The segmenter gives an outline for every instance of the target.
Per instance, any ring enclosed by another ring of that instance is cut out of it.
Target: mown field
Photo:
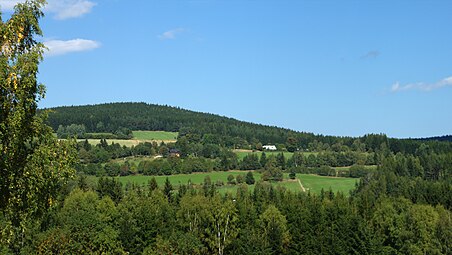
[[[140,140],[177,140],[178,132],[155,131],[132,131],[133,135],[133,139]]]
[[[355,187],[355,183],[360,180],[357,178],[327,177],[315,175],[305,174],[301,174],[297,176],[300,180],[305,189],[313,193],[320,193],[322,188],[326,191],[330,188],[335,192],[339,191],[345,193],[343,194],[348,194],[350,190],[351,190]]]
[[[289,190],[298,192],[303,190],[298,182],[298,178],[307,191],[308,190],[313,193],[320,193],[321,189],[327,190],[330,188],[335,192],[340,191],[347,195],[348,195],[349,191],[355,187],[355,183],[360,179],[352,178],[335,178],[304,174],[297,174],[297,180],[291,180],[288,178],[288,174],[284,174],[284,181],[271,183],[275,186],[282,186]],[[155,176],[157,183],[162,188],[167,177],[176,189],[181,184],[188,184],[189,180],[193,185],[202,185],[205,177],[210,176],[212,184],[219,180],[221,180],[225,185],[217,188],[221,193],[230,192],[235,193],[237,189],[238,185],[227,185],[227,177],[232,174],[235,178],[238,174],[246,175],[247,171],[230,171],[226,172],[217,172],[201,173],[183,174],[167,176]],[[131,176],[117,177],[120,182],[124,185],[128,183],[128,182],[146,186],[153,176],[135,175],[137,176]],[[258,171],[253,171],[253,174],[256,181],[261,180],[261,175]],[[255,185],[249,185],[249,190],[253,190]]]
[[[120,146],[125,146],[129,147],[138,145],[139,143],[156,141],[158,143],[163,142],[168,143],[172,142],[176,142],[178,134],[177,132],[155,131],[133,131],[133,138],[128,140],[116,139],[106,139],[108,144],[115,143],[122,145]],[[100,139],[88,139],[88,142],[93,145],[96,145],[100,143]],[[86,139],[78,139],[78,141],[83,141]]]

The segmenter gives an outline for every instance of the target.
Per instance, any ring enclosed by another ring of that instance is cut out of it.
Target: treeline
[[[314,173],[322,175],[335,176],[358,177],[364,176],[370,170],[363,165],[374,165],[380,162],[375,153],[347,152],[335,152],[327,151],[308,155],[301,152],[295,152],[290,158],[286,158],[283,152],[267,156],[266,152],[248,154],[241,161],[236,153],[227,148],[212,144],[197,144],[191,149],[185,146],[181,146],[179,142],[175,143],[141,143],[136,146],[128,147],[114,143],[108,144],[105,139],[101,139],[99,144],[91,145],[87,140],[77,143],[78,155],[80,162],[76,167],[78,171],[89,175],[104,176],[121,176],[138,174],[151,175],[161,175],[184,174],[195,172],[226,171],[235,169],[248,170],[261,170],[266,168],[278,168],[283,171],[301,173]],[[355,166],[351,171],[337,171],[332,167],[346,167]],[[131,156],[141,157],[138,165],[128,162]],[[113,162],[112,160],[124,158],[124,161]],[[173,155],[171,151],[177,151],[177,155]],[[176,149],[184,147],[185,151]],[[355,168],[360,169],[355,172]]]
[[[182,185],[176,192],[168,180],[163,187],[159,187],[155,181],[146,186],[128,185],[124,188],[116,179],[99,179],[97,185],[91,186],[82,178],[67,187],[66,194],[57,207],[46,214],[43,221],[27,222],[27,238],[23,240],[21,251],[30,254],[216,254],[410,254],[450,254],[452,250],[452,227],[451,212],[441,203],[433,204],[422,200],[414,202],[402,195],[389,192],[383,188],[378,188],[379,195],[369,191],[376,189],[373,185],[362,182],[360,188],[349,198],[340,193],[323,191],[318,195],[306,193],[293,193],[259,181],[251,192],[246,184],[241,184],[235,194],[219,195],[214,184],[205,181],[201,188],[195,188],[190,183]],[[9,248],[3,245],[2,254],[8,254]],[[413,190],[414,194],[428,192],[424,190]]]
[[[416,139],[416,140],[429,141],[433,141],[431,140],[438,141],[447,141],[452,142],[452,135],[445,135],[443,136],[437,136],[433,137],[423,138]]]
[[[57,137],[60,139],[76,138],[81,139],[131,139],[133,136],[131,129],[120,127],[112,133],[87,133],[86,128],[84,124],[72,124],[67,126],[59,125],[56,131]]]
[[[67,127],[73,124],[84,125],[87,133],[114,133],[123,128],[131,130],[146,130],[179,132],[179,137],[185,137],[191,143],[215,144],[231,148],[262,149],[262,145],[269,144],[277,145],[280,150],[295,151],[299,150],[320,151],[327,150],[338,151],[351,150],[355,151],[376,152],[387,148],[395,153],[399,152],[414,154],[422,144],[427,143],[436,153],[452,151],[452,143],[436,141],[441,139],[435,139],[431,141],[408,139],[393,139],[381,134],[370,134],[358,138],[315,135],[311,133],[299,132],[287,129],[245,122],[212,114],[196,112],[174,107],[142,103],[111,103],[107,104],[78,106],[70,106],[51,108],[48,121],[54,130],[58,130],[59,126]]]
[[[81,163],[78,167],[79,171],[88,174],[93,174],[99,176],[108,175],[113,176],[134,174],[157,175],[163,175],[198,172],[223,171],[235,169],[248,170],[263,170],[270,160],[272,166],[288,172],[305,173],[312,173],[329,176],[362,177],[375,170],[375,168],[364,167],[371,165],[387,165],[402,176],[417,177],[430,180],[446,179],[451,178],[452,166],[452,153],[437,153],[427,145],[422,146],[413,154],[407,154],[399,152],[395,154],[387,148],[374,153],[369,153],[349,151],[343,152],[325,151],[317,153],[294,152],[291,158],[286,158],[283,152],[268,156],[265,152],[259,153],[250,153],[240,161],[236,153],[225,147],[213,144],[190,144],[182,143],[183,139],[175,143],[141,143],[136,146],[128,147],[114,143],[110,144],[103,138],[98,145],[92,145],[86,140],[77,144],[78,152]],[[127,165],[114,163],[103,164],[113,159],[124,158],[132,156],[157,157],[153,160],[145,160],[136,166],[132,164]],[[339,167],[348,167],[354,166],[347,170],[338,170]],[[118,166],[127,170],[117,172]],[[177,155],[172,155],[170,151],[177,151]],[[109,171],[112,167],[115,171]]]

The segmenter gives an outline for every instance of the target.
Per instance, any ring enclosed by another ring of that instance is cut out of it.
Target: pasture
[[[178,136],[178,132],[155,131],[154,131],[132,131],[133,137],[133,139],[138,140],[143,140],[147,141],[148,140],[174,140],[174,142],[175,142]]]
[[[331,188],[334,192],[340,191],[347,195],[348,195],[349,191],[355,187],[355,183],[360,179],[352,178],[340,178],[326,177],[314,175],[302,174],[297,174],[297,178],[296,180],[290,180],[287,173],[285,173],[283,182],[273,182],[272,185],[285,187],[287,189],[296,192],[302,191],[298,181],[298,178],[304,187],[312,193],[319,194],[322,188],[326,191]],[[167,176],[154,176],[160,188],[163,186],[167,177],[175,189],[177,189],[179,185],[191,183],[195,185],[202,185],[205,177],[209,175],[213,184],[219,180],[223,182],[224,186],[217,187],[220,193],[230,192],[235,193],[239,185],[227,185],[227,176],[232,175],[235,177],[240,174],[244,176],[246,175],[247,171],[228,171],[226,172],[192,173],[193,174],[182,174]],[[120,182],[124,185],[128,183],[128,182],[146,186],[153,176],[135,175],[137,176],[129,176],[117,177]],[[261,179],[261,175],[258,171],[253,171],[253,175],[256,182]],[[249,191],[254,189],[254,185],[249,185],[248,187]]]
[[[148,142],[153,142],[162,143],[160,142],[168,143],[172,143],[176,142],[178,134],[177,132],[155,131],[133,131],[133,138],[128,140],[118,139],[106,139],[108,144],[115,143],[119,144],[122,146],[130,147],[138,145],[139,143]],[[88,142],[93,145],[96,145],[100,143],[100,139],[88,139]],[[77,139],[77,141],[85,141],[85,139]],[[103,134],[101,133],[95,133],[98,134]]]
[[[322,188],[326,191],[328,191],[330,187],[334,192],[340,191],[347,195],[351,189],[352,190],[355,186],[355,183],[360,180],[357,178],[330,177],[321,176],[308,174],[298,174],[297,177],[301,182],[304,187],[308,190],[313,193],[320,193]]]

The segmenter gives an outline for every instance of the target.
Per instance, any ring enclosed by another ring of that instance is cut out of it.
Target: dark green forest
[[[245,122],[213,114],[196,112],[175,107],[141,103],[111,103],[95,105],[75,106],[66,106],[40,110],[50,110],[48,123],[56,132],[60,126],[67,127],[74,125],[83,125],[87,132],[105,132],[116,133],[125,129],[121,134],[134,130],[166,131],[179,132],[179,137],[186,137],[190,142],[221,145],[230,148],[245,148],[260,149],[265,144],[275,144],[289,151],[303,150],[320,151],[329,149],[339,151],[346,147],[355,151],[377,151],[382,149],[382,143],[395,153],[400,152],[414,154],[421,144],[427,144],[436,152],[443,152],[452,150],[452,143],[442,143],[435,139],[426,139],[422,140],[389,138],[383,134],[369,134],[359,138],[316,135],[312,133],[294,131],[287,129]]]

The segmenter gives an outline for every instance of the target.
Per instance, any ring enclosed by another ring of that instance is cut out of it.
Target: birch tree
[[[64,142],[59,142],[53,137],[51,128],[44,124],[44,115],[37,115],[37,108],[39,100],[45,96],[45,87],[37,81],[38,65],[43,59],[44,45],[36,40],[42,34],[39,24],[39,19],[44,16],[42,9],[45,4],[45,0],[29,0],[24,3],[20,3],[15,6],[13,13],[7,21],[0,20],[0,44],[1,48],[0,63],[0,208],[6,223],[2,227],[0,234],[0,243],[9,246],[16,254],[23,246],[29,223],[36,222],[47,209],[55,204],[58,190],[74,173],[70,166],[75,161],[73,145]]]

